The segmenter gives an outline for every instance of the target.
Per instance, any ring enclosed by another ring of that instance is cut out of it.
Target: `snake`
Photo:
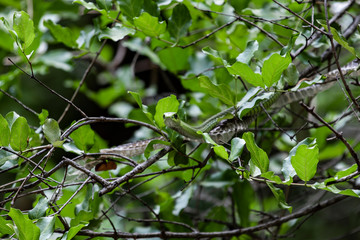
[[[250,109],[242,109],[241,105],[237,103],[237,106],[228,108],[216,114],[204,121],[201,125],[193,126],[181,120],[176,112],[172,112],[164,113],[164,121],[166,126],[182,135],[186,141],[204,142],[202,133],[208,133],[211,138],[218,144],[226,143],[238,133],[246,130],[251,123],[263,112],[268,108],[278,109],[290,103],[298,101],[315,95],[319,92],[330,88],[340,76],[339,70],[335,69],[322,76],[325,81],[302,88],[291,91],[281,91],[269,92],[263,91],[256,97],[252,99],[242,99],[241,103],[253,101],[256,104]],[[161,140],[167,140],[163,137],[159,137],[125,144],[115,147],[100,150],[100,153],[112,154],[116,154],[127,157],[131,157],[142,154],[150,142],[156,139]],[[341,68],[342,74],[347,77],[356,77],[360,76],[360,64],[354,61],[349,64]],[[299,83],[305,81],[313,81],[317,76],[313,77],[300,80]],[[159,149],[165,146],[161,144],[154,144],[153,149]]]

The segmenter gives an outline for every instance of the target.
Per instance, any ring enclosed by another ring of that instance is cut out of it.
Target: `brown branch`
[[[277,226],[290,220],[299,218],[303,216],[317,212],[323,209],[347,198],[349,196],[339,195],[332,198],[318,203],[302,209],[297,212],[262,223],[255,226],[225,231],[217,232],[169,232],[139,233],[132,233],[122,232],[118,231],[117,233],[111,232],[105,232],[101,233],[88,230],[80,230],[78,233],[79,235],[95,237],[113,237],[118,236],[118,237],[138,239],[139,238],[154,238],[158,237],[177,238],[189,238],[193,239],[200,238],[228,237],[251,233],[266,229],[270,227]],[[56,232],[63,232],[62,230],[56,230]]]
[[[129,180],[137,174],[142,172],[156,162],[171,150],[171,147],[167,146],[162,150],[148,159],[148,160],[138,165],[132,170],[128,172],[124,175],[118,178],[114,181],[109,184],[105,185],[105,187],[99,191],[99,196],[103,195],[111,191],[121,184]]]

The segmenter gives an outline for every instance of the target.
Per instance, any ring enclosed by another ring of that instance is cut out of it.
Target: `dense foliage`
[[[0,68],[0,237],[15,239],[153,239],[290,239],[353,239],[358,237],[359,160],[359,79],[341,75],[334,86],[313,98],[290,104],[278,111],[264,110],[246,131],[238,133],[230,142],[219,144],[204,136],[208,143],[185,142],[181,135],[166,126],[162,115],[167,112],[177,112],[180,118],[194,125],[200,124],[222,110],[236,105],[245,95],[255,89],[283,91],[297,84],[301,87],[323,80],[320,75],[339,68],[359,57],[360,37],[359,31],[360,7],[356,1],[220,0],[76,0],[26,1],[9,0],[1,2],[0,54],[3,64]],[[100,150],[125,143],[160,136],[168,140],[153,140],[142,155],[133,157],[101,156]],[[156,143],[164,143],[163,150],[153,150]]]

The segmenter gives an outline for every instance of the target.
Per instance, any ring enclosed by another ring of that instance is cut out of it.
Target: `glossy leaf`
[[[156,112],[154,118],[154,119],[156,123],[159,128],[164,128],[165,126],[163,115],[167,112],[177,112],[179,107],[179,103],[175,95],[170,95],[170,96],[163,98],[159,100],[156,106]]]
[[[267,172],[268,170],[269,164],[269,160],[267,155],[266,152],[257,146],[254,139],[254,134],[251,132],[245,132],[242,137],[245,141],[246,142],[246,146],[251,155],[251,160],[254,164],[254,165],[260,169],[261,173]]]
[[[117,23],[114,27],[110,28],[107,28],[104,30],[102,32],[99,36],[99,39],[110,39],[116,42],[123,39],[126,36],[135,34],[136,31],[135,30],[121,25],[122,24]]]
[[[78,45],[77,44],[76,40],[78,39],[79,35],[79,33],[67,27],[64,27],[58,24],[53,23],[51,20],[46,20],[48,21],[44,21],[44,25],[49,29],[51,33],[57,41],[64,43],[67,46],[73,48],[77,48]]]
[[[105,15],[106,15],[106,11],[105,9],[101,9],[96,6],[93,2],[87,2],[83,0],[74,0],[73,3],[77,3],[83,6],[87,9],[89,10],[93,10]]]
[[[39,114],[38,115],[39,121],[40,119],[40,124],[43,125],[45,121],[48,117],[49,116],[49,112],[45,109],[42,109],[41,113]]]
[[[76,226],[70,228],[68,232],[65,233],[62,239],[63,240],[69,240],[73,239],[80,230],[84,227],[86,226],[84,224],[80,224]]]
[[[243,63],[248,64],[254,55],[254,53],[258,50],[259,46],[259,44],[256,40],[254,41],[250,41],[248,42],[245,50],[237,56],[236,60],[239,62]]]
[[[29,218],[33,220],[34,219],[40,219],[40,218],[45,216],[45,214],[48,209],[48,200],[45,198],[41,198],[34,208],[29,211]]]
[[[145,12],[144,12],[138,17],[134,18],[134,22],[135,26],[145,34],[151,37],[157,37],[159,36],[166,31],[166,22],[163,21],[159,22],[158,18],[150,15],[149,13]]]
[[[258,86],[263,88],[265,87],[265,83],[263,82],[262,77],[259,73],[254,73],[254,71],[246,64],[241,62],[237,62],[232,65],[226,68],[228,69],[229,73],[234,75],[239,76],[244,80],[256,87]]]
[[[192,20],[190,14],[189,10],[187,8],[184,4],[177,4],[173,10],[173,12],[169,20],[169,22],[168,29],[171,36],[174,37],[177,41],[182,37],[184,37],[187,33],[188,29],[191,25]]]
[[[159,56],[161,61],[166,67],[169,71],[173,72],[177,72],[181,70],[184,70],[188,69],[189,65],[189,53],[190,55],[189,49],[183,49],[176,47],[172,47],[174,48],[167,48],[162,50],[158,52],[158,56]]]
[[[92,148],[95,142],[95,134],[94,132],[89,125],[84,125],[77,129],[73,132],[70,135],[70,136],[73,140],[75,144],[79,149],[84,151],[87,152]]]
[[[287,69],[288,66],[291,62],[291,58],[289,54],[288,54],[284,57],[283,57],[277,53],[275,53],[270,56],[270,58],[265,61],[263,65],[262,72],[263,81],[267,87],[270,87],[275,83],[280,80],[281,75],[283,71]]]
[[[30,131],[27,121],[24,117],[18,117],[13,124],[11,128],[10,143],[11,148],[16,151],[22,151],[26,149],[28,145],[28,139]]]
[[[145,114],[146,120],[150,121],[147,123],[153,124],[153,114],[148,111],[148,107],[145,105],[143,105],[141,98],[139,94],[135,92],[130,91],[127,93],[130,93],[135,100],[139,106],[143,114]]]
[[[51,118],[47,119],[42,127],[45,137],[48,141],[52,144],[60,140],[61,132],[57,121]]]
[[[243,139],[236,137],[231,140],[231,152],[228,160],[231,162],[237,159],[241,154],[243,150],[245,145],[245,141]]]
[[[144,0],[123,0],[119,1],[121,12],[127,17],[128,21],[133,22],[133,18],[137,17],[140,15],[142,6],[143,6]]]
[[[223,102],[224,103],[231,106],[236,104],[235,99],[235,95],[228,85],[222,84],[217,85],[212,83],[209,78],[205,76],[202,76],[198,78],[200,83],[200,87],[206,89],[208,94],[209,94],[213,97],[217,98]]]
[[[227,160],[229,157],[229,156],[224,146],[220,145],[215,146],[213,147],[215,154],[223,159]]]
[[[34,24],[32,20],[26,12],[22,11],[20,12],[15,12],[13,16],[13,28],[15,31],[22,47],[24,49],[28,48],[32,43],[35,37],[34,28]]]
[[[0,114],[0,146],[8,146],[10,142],[10,130],[9,125],[5,118]]]
[[[296,151],[295,155],[291,157],[291,163],[300,179],[301,179],[306,182],[312,179],[312,178],[315,174],[317,169],[317,165],[319,161],[318,157],[319,153],[319,150],[317,146],[315,141],[310,144],[303,144],[299,145],[299,143],[296,147]]]
[[[40,238],[38,239],[50,239],[51,235],[54,233],[56,217],[43,217],[36,222],[36,226],[38,226],[40,230]]]
[[[16,120],[16,119],[20,117],[16,112],[12,111],[12,112],[7,113],[5,117],[5,118],[7,121],[9,125],[10,130],[11,129],[13,124]]]
[[[335,185],[326,186],[325,183],[316,183],[311,185],[312,188],[325,190],[335,194],[343,195],[348,196],[357,197],[355,198],[360,198],[360,191],[357,189],[346,189],[342,190],[338,189]]]
[[[354,48],[350,46],[346,39],[334,28],[332,27],[330,27],[331,33],[333,36],[334,40],[338,42],[341,46],[348,50],[349,52],[355,56],[357,56],[356,52]],[[323,23],[321,25],[323,26],[326,31],[328,31],[328,29],[327,24]]]
[[[40,235],[40,229],[30,220],[19,210],[17,209],[11,208],[11,209],[8,215],[11,217],[15,224],[18,230],[16,235],[17,235],[19,239],[26,240],[38,240]]]
[[[6,220],[2,217],[0,217],[0,233],[2,234],[6,234],[11,235],[15,232],[14,231],[11,227],[8,226],[11,225],[12,225],[12,221],[8,220]]]
[[[0,167],[6,163],[8,161],[15,160],[19,157],[17,155],[13,154],[2,149],[0,149]]]

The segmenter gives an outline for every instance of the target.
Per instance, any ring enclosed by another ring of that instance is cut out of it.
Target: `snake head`
[[[163,114],[163,118],[166,126],[171,127],[169,128],[174,128],[174,126],[178,126],[180,121],[178,114],[175,112],[167,112]]]
[[[176,112],[167,112],[163,114],[163,118],[164,120],[168,119],[172,119],[176,120],[179,119],[179,118]]]

